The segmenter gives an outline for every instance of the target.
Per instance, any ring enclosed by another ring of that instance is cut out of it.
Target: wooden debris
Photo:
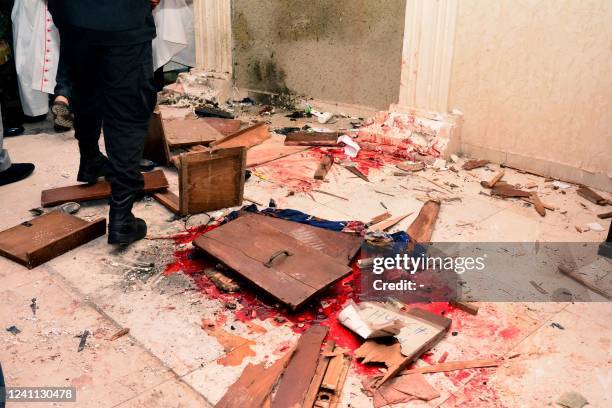
[[[93,185],[82,184],[45,190],[41,192],[41,202],[43,207],[49,207],[59,205],[68,202],[81,202],[107,198],[111,197],[111,190],[110,183],[106,181],[100,181]],[[144,193],[150,193],[168,188],[168,182],[162,170],[157,170],[143,174],[144,180]]]
[[[204,273],[211,281],[217,288],[225,292],[231,293],[236,292],[240,290],[240,286],[236,282],[236,281],[226,275],[218,270],[214,268],[209,268],[204,270]]]
[[[439,364],[445,362],[448,357],[449,354],[448,351],[445,351],[442,355],[438,360],[438,362]]]
[[[391,217],[391,215],[389,212],[385,212],[372,218],[366,225],[370,226],[381,222]]]
[[[325,155],[319,164],[318,168],[317,168],[313,177],[317,180],[324,180],[327,174],[331,168],[334,162],[334,158],[333,155]]]
[[[525,191],[520,190],[506,183],[499,182],[491,189],[491,194],[499,196],[506,198],[515,197],[530,197],[530,193]]]
[[[344,133],[336,132],[318,132],[298,131],[288,133],[285,139],[284,144],[288,146],[317,146],[334,147],[339,146],[337,139]]]
[[[166,141],[161,113],[157,105],[150,119],[148,133],[145,141],[143,153],[143,158],[150,160],[160,165],[166,165],[170,160],[170,152]]]
[[[486,166],[489,162],[488,160],[470,160],[463,164],[462,168],[465,170],[473,170],[473,169]]]
[[[532,280],[530,283],[538,292],[545,295],[549,293],[544,289],[539,284]]]
[[[454,371],[473,368],[497,367],[503,363],[503,361],[499,359],[476,359],[478,360],[460,361],[446,362],[438,364],[421,367],[418,367],[403,371],[400,375],[410,375],[416,373],[433,373]]]
[[[565,265],[559,265],[558,270],[563,274],[569,277],[582,285],[592,291],[596,293],[609,300],[612,299],[612,295],[601,289],[597,286],[591,283],[586,281],[581,277],[573,270],[569,267]]]
[[[86,243],[96,238],[106,234],[106,220],[102,218],[89,222],[61,211],[53,211],[4,231],[0,232],[0,255],[19,263],[31,269]]]
[[[497,174],[489,181],[481,181],[481,185],[486,188],[490,189],[494,187],[496,183],[500,181],[503,176],[504,176],[505,172],[502,170]]]
[[[530,197],[536,211],[540,216],[544,217],[546,214],[546,210],[543,203],[542,202],[536,192],[531,192]]]
[[[324,339],[327,334],[328,328],[324,326],[316,325],[310,327],[303,333],[298,342],[295,353],[291,359],[279,381],[278,389],[271,402],[271,408],[300,407],[304,401],[312,380],[315,374],[319,358],[321,345]]]
[[[130,329],[128,328],[124,328],[113,334],[109,339],[109,341],[114,341],[126,335],[130,332]]]
[[[240,147],[250,148],[261,143],[270,138],[269,127],[265,122],[260,122],[224,137],[217,141],[210,143],[213,150]]]
[[[384,231],[394,226],[412,214],[412,212],[405,214],[404,215],[393,218],[384,220],[369,227],[368,228],[369,231]]]
[[[332,341],[327,341],[324,346],[312,379],[308,389],[306,393],[302,407],[313,407],[319,393],[321,384],[325,375],[328,366],[331,359],[327,354],[332,353],[336,344]]]
[[[431,241],[431,238],[440,209],[441,203],[436,200],[430,200],[425,203],[421,209],[417,217],[410,226],[407,231],[408,234],[412,240],[421,243],[426,243]]]
[[[315,192],[331,196],[337,198],[347,201],[349,201],[349,199],[345,197],[332,193],[323,190],[315,189],[311,190],[314,192]]]
[[[240,130],[242,123],[240,120],[234,119],[229,119],[209,117],[199,119],[204,121],[219,132],[225,136],[232,134]]]
[[[346,263],[346,259],[333,258],[323,252],[316,250],[274,226],[268,216],[262,216],[257,218],[241,216],[199,237],[194,241],[194,245],[214,257],[241,276],[293,309],[297,309],[315,295],[349,274],[351,270]],[[254,238],[248,240],[244,239],[245,230]]]
[[[608,200],[604,198],[597,193],[591,189],[585,186],[581,186],[577,191],[578,195],[595,204],[604,206],[606,205]]]
[[[330,384],[334,384],[335,389],[326,388],[322,386],[317,395],[317,399],[314,406],[318,408],[334,408],[338,406],[346,379],[350,366],[351,359],[342,352],[340,355],[333,357],[332,362],[335,360],[341,363],[340,367],[336,368],[330,373],[331,365],[331,361],[325,376],[323,382],[330,386]]]
[[[344,168],[358,177],[368,182],[370,181],[368,177],[355,166],[344,166]]]
[[[425,163],[423,162],[417,162],[415,163],[401,163],[396,165],[397,168],[403,171],[408,172],[414,172],[421,171],[425,169]]]
[[[175,148],[186,147],[196,145],[207,145],[223,138],[223,134],[221,133],[204,120],[198,118],[186,117],[182,119],[163,120],[163,127],[165,138],[168,148]]]
[[[287,366],[295,350],[291,349],[287,354],[279,359],[267,369],[264,363],[256,365],[248,364],[239,378],[227,391],[220,401],[215,406],[215,408],[258,408],[262,407],[268,398],[278,379]]]
[[[179,214],[180,210],[179,197],[175,194],[169,190],[163,190],[165,191],[158,192],[153,194],[153,198],[165,207],[175,214]]]
[[[473,303],[460,301],[452,299],[449,302],[450,305],[463,311],[473,315],[477,315],[479,310],[479,307]]]
[[[606,213],[598,214],[597,217],[601,219],[605,219],[612,218],[612,212],[608,212]]]
[[[274,136],[260,144],[249,149],[247,153],[247,167],[249,168],[262,165],[272,161],[309,150],[311,147],[297,146],[285,146],[283,143],[283,138]]]

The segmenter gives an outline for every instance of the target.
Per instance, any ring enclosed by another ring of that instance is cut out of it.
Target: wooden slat
[[[265,164],[275,160],[308,150],[311,147],[297,146],[285,146],[283,143],[284,138],[275,135],[261,144],[249,149],[247,153],[247,167],[253,167]]]
[[[314,374],[301,407],[307,408],[312,408],[319,392],[320,387],[324,377],[331,358],[326,356],[326,354],[331,353],[335,347],[335,343],[332,341],[327,341],[324,346]]]
[[[106,220],[102,218],[91,222],[86,221],[72,215],[59,211],[53,211],[7,230],[0,233],[0,255],[4,256],[29,268],[35,267],[98,237],[106,234]]]
[[[153,194],[153,198],[172,212],[176,214],[180,213],[179,197],[171,191],[166,189],[166,190],[159,192]]]
[[[93,185],[89,185],[83,184],[56,188],[42,191],[41,196],[41,203],[43,207],[49,207],[59,205],[68,202],[81,202],[107,198],[111,197],[111,187],[109,182],[105,181],[100,181]],[[148,173],[143,173],[144,181],[144,192],[149,193],[162,190],[168,188],[168,182],[162,170],[156,170]]]
[[[393,218],[384,220],[378,223],[373,225],[368,228],[369,231],[384,231],[392,227],[400,222],[412,214],[412,212]]]
[[[507,198],[512,197],[530,197],[530,193],[525,191],[520,190],[508,184],[500,182],[497,182],[495,186],[492,188],[491,193],[492,195],[496,195]]]
[[[607,204],[607,200],[591,189],[585,186],[581,186],[577,191],[578,195],[579,195],[589,201],[598,205],[602,205],[602,206]]]
[[[409,375],[417,373],[429,373],[446,372],[474,368],[496,367],[502,364],[502,360],[496,359],[477,359],[479,360],[460,361],[446,362],[423,367],[419,367],[404,371],[399,375]]]
[[[324,326],[316,325],[307,329],[300,338],[294,355],[288,365],[279,382],[278,389],[272,400],[271,408],[277,408],[300,407],[305,399],[308,389],[316,370],[319,358],[321,345],[324,339],[327,334],[328,328]]]
[[[408,234],[412,240],[421,243],[427,243],[431,241],[431,239],[440,208],[440,201],[430,200],[423,205],[417,217],[410,226],[407,231]]]
[[[194,241],[194,245],[213,256],[240,275],[280,301],[294,309],[298,308],[316,294],[349,274],[351,270],[348,266],[327,255],[315,250],[274,227],[263,218],[257,219],[250,217],[238,217],[238,218],[201,236]],[[278,257],[269,268],[265,265],[273,255],[281,251],[287,251],[292,255]],[[245,240],[245,233],[250,237]]]
[[[260,144],[271,136],[269,132],[269,127],[265,122],[260,122],[231,134],[209,145],[215,149],[229,148],[236,147],[244,147],[249,148],[254,146]]]
[[[241,205],[243,200],[246,153],[245,149],[241,147],[226,149],[220,149],[213,152],[207,152],[185,153],[180,156],[179,185],[179,195],[180,211],[182,215],[193,214],[210,211]]]
[[[225,136],[232,134],[240,130],[242,122],[236,119],[211,118],[200,118],[204,121]]]
[[[318,168],[317,168],[313,177],[317,180],[324,180],[327,174],[331,168],[334,162],[334,159],[332,155],[325,155],[319,164]]]
[[[538,193],[532,192],[530,194],[530,198],[533,203],[535,209],[538,214],[543,217],[546,215],[546,210],[544,205],[537,194]]]
[[[186,117],[188,118],[180,119],[165,120],[163,123],[166,141],[170,148],[186,147],[196,145],[207,145],[221,139],[225,136],[204,120],[202,119]]]
[[[286,136],[284,144],[288,146],[323,146],[332,147],[339,146],[337,139],[344,133],[336,132],[318,132],[296,131],[288,134]]]

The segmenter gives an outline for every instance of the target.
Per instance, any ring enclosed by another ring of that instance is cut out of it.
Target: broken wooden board
[[[489,162],[488,160],[472,160],[465,162],[462,167],[463,169],[467,170],[471,170],[477,168],[486,166]]]
[[[181,215],[194,214],[242,205],[245,177],[246,151],[243,147],[220,149],[213,152],[196,152],[180,154],[179,183],[179,207]]]
[[[180,213],[180,208],[179,197],[168,189],[161,191],[153,194],[153,198],[173,213],[178,214]]]
[[[257,365],[249,364],[246,366],[242,374],[235,383],[231,385],[219,402],[215,406],[215,408],[258,408],[262,407],[268,398],[278,379],[287,366],[296,349],[291,349],[288,353],[279,359],[269,367],[265,369],[265,364],[261,363]]]
[[[327,174],[331,168],[334,162],[334,158],[333,155],[325,155],[319,164],[317,168],[313,177],[317,180],[324,180]]]
[[[271,407],[276,408],[301,407],[304,401],[309,387],[316,370],[320,354],[321,345],[324,339],[327,334],[328,328],[320,325],[314,325],[309,328],[301,335],[295,352],[285,371],[279,381],[278,388],[272,400]]]
[[[45,190],[41,192],[41,203],[43,207],[49,207],[59,205],[68,202],[81,202],[107,198],[111,197],[111,187],[109,182],[105,181],[100,181],[93,185],[82,184]],[[143,174],[144,182],[144,187],[143,192],[150,193],[163,190],[168,188],[168,182],[162,170],[157,170]]]
[[[450,305],[472,315],[477,315],[479,310],[479,307],[473,303],[460,301],[458,300],[451,299],[449,302]]]
[[[162,119],[162,116],[158,107],[156,107],[150,119],[148,133],[145,142],[143,153],[143,158],[150,160],[160,165],[167,165],[170,159],[170,152],[165,139],[164,130]]]
[[[612,295],[601,289],[593,283],[588,282],[578,275],[571,267],[564,265],[558,265],[558,271],[579,283],[590,290],[600,295],[609,300],[612,300]]]
[[[387,219],[391,218],[392,215],[388,212],[386,212],[372,218],[366,225],[369,226],[374,225],[383,221]]]
[[[407,233],[410,236],[411,240],[420,243],[426,243],[430,242],[441,205],[439,201],[431,200],[425,203],[421,209],[417,217],[408,228]]]
[[[295,154],[303,152],[311,148],[312,147],[298,146],[285,146],[283,142],[284,137],[274,135],[261,144],[250,148],[247,153],[247,167],[253,167],[265,164],[275,160]]]
[[[517,197],[530,197],[530,193],[522,190],[517,189],[507,183],[497,182],[491,191],[491,194],[499,196],[506,198]]]
[[[287,133],[284,144],[288,146],[318,146],[333,147],[340,146],[337,140],[344,133],[336,132],[318,132],[298,131]]]
[[[303,401],[302,407],[313,407],[319,393],[321,384],[325,375],[327,368],[332,357],[326,355],[332,353],[335,346],[335,341],[327,341],[324,346],[312,379]]]
[[[400,376],[418,373],[431,373],[446,372],[466,369],[475,368],[497,367],[502,364],[503,361],[499,359],[476,359],[478,360],[459,361],[445,362],[437,364],[420,367],[418,367],[403,371]]]
[[[384,220],[377,223],[368,227],[368,231],[383,231],[387,230],[400,222],[412,214],[412,212],[411,212],[404,215]]]
[[[266,123],[260,122],[253,125],[226,136],[210,144],[213,150],[236,147],[241,147],[250,148],[261,143],[270,138],[269,127]]]
[[[401,163],[396,165],[397,168],[403,171],[408,172],[415,172],[420,171],[425,169],[425,163],[423,162],[417,162],[415,163]]]
[[[489,181],[481,181],[481,186],[485,187],[490,189],[494,187],[501,179],[504,175],[505,173],[503,170],[498,173]]]
[[[277,228],[265,217],[240,217],[202,235],[193,242],[195,246],[214,257],[250,282],[293,309],[297,309],[315,295],[351,273],[351,268],[342,262],[310,247]],[[245,239],[246,233],[250,239]]]
[[[232,134],[240,130],[242,123],[240,120],[234,119],[228,119],[209,117],[205,117],[200,119],[204,121],[219,132],[225,136]]]
[[[106,232],[106,221],[103,217],[92,222],[86,221],[62,211],[53,211],[4,231],[0,233],[0,255],[6,257],[31,269],[107,233]]]
[[[368,177],[356,167],[354,166],[344,166],[345,170],[346,169],[353,174],[362,179],[365,181],[369,182],[370,181]]]
[[[187,117],[183,119],[164,120],[163,123],[165,138],[169,148],[173,148],[186,147],[196,145],[208,145],[221,139],[225,136],[204,120],[197,118]]]
[[[327,385],[321,387],[317,395],[314,407],[319,408],[334,408],[338,406],[351,363],[351,358],[343,353],[332,358],[339,362],[337,367],[331,367],[331,361],[323,381]],[[333,385],[334,389],[330,389]]]
[[[418,399],[425,401],[429,401],[439,397],[441,394],[430,385],[422,374],[414,374],[396,377],[390,380],[385,384],[377,388],[373,386],[382,375],[375,376],[371,381],[365,381],[364,384],[366,393],[372,395],[374,402],[374,406],[378,408],[388,405],[403,403]]]
[[[533,204],[536,211],[540,216],[544,217],[546,214],[546,210],[544,205],[537,194],[538,193],[532,192],[530,194],[530,198]]]
[[[360,250],[363,240],[361,236],[357,234],[334,231],[296,222],[290,221],[275,217],[261,214],[246,212],[242,212],[240,217],[252,217],[256,222],[263,217],[266,218],[264,222],[290,236],[315,250],[323,253],[341,263],[350,265],[352,261]]]
[[[608,202],[608,200],[604,198],[597,193],[591,189],[585,186],[581,186],[577,191],[578,195],[595,204],[605,206]]]

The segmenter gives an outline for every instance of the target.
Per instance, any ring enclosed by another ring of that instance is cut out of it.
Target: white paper
[[[358,154],[361,148],[360,147],[350,136],[346,135],[342,135],[337,139],[337,143],[342,143],[345,145],[344,148],[344,152],[347,156],[351,158],[355,158]]]

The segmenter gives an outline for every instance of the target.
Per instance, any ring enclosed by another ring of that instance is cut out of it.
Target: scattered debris
[[[361,148],[352,138],[347,135],[340,135],[337,140],[338,144],[344,145],[343,151],[346,156],[350,158],[356,158]]]
[[[561,325],[559,323],[553,322],[550,326],[554,328],[560,329],[561,330],[565,330],[565,328]]]
[[[572,392],[564,392],[555,403],[559,405],[568,408],[581,408],[588,404],[588,402],[585,397],[580,394],[576,392],[570,391]]]
[[[199,106],[194,109],[195,114],[201,117],[214,117],[228,119],[234,119],[234,115],[230,112],[220,109],[216,107],[206,106]]]
[[[565,265],[559,265],[558,268],[559,272],[571,278],[585,287],[609,300],[612,300],[612,295],[609,294],[595,285],[586,281],[575,272],[569,267]]]
[[[486,166],[490,162],[487,160],[471,160],[466,162],[465,162],[462,167],[465,170],[471,170],[482,167]]]
[[[397,163],[396,167],[401,170],[408,172],[414,172],[421,171],[425,169],[425,163],[423,162],[409,163],[411,162],[406,162],[398,164]]]
[[[29,211],[33,217],[34,215],[35,217],[43,215],[45,212],[45,210],[41,207],[36,207],[38,208],[33,208],[29,210]]]
[[[538,193],[532,192],[530,194],[530,198],[533,204],[536,211],[540,216],[544,217],[546,214],[546,210],[544,205],[537,194]]]
[[[477,315],[479,310],[479,307],[474,304],[469,302],[465,302],[451,299],[449,302],[450,305],[472,315]]]
[[[36,312],[38,309],[39,308],[37,304],[37,299],[32,297],[30,307],[34,316],[36,316]]]
[[[355,166],[344,166],[345,170],[346,169],[358,177],[368,182],[370,181],[368,177]]]
[[[500,181],[503,176],[504,176],[505,172],[503,170],[498,173],[489,181],[481,181],[481,185],[486,188],[492,189],[495,185],[496,183]]]
[[[412,212],[390,219],[386,219],[377,223],[373,225],[369,226],[368,231],[384,231],[394,226],[409,216],[412,215]]]
[[[544,289],[542,288],[540,284],[539,284],[534,281],[530,281],[530,283],[536,290],[542,294],[546,295],[549,293]]]
[[[367,223],[366,224],[367,227],[378,223],[390,218],[391,216],[392,215],[388,212],[385,212],[374,217]]]
[[[73,202],[68,202],[59,206],[58,209],[68,214],[75,214],[79,211],[81,207],[79,203]]]
[[[605,231],[605,228],[600,224],[596,222],[592,222],[594,223],[588,223],[587,226],[590,230],[600,232]]]
[[[80,339],[77,352],[78,351],[79,352],[83,351],[86,345],[86,342],[88,337],[90,333],[88,330],[86,330],[80,335],[75,336],[76,338],[80,338]]]
[[[466,369],[477,368],[498,367],[504,362],[499,359],[476,359],[478,360],[460,361],[446,362],[438,364],[420,367],[418,367],[403,371],[400,375],[408,375],[416,373],[433,373],[454,371]]]
[[[210,143],[211,148],[215,151],[221,149],[226,149],[240,147],[250,148],[262,143],[271,137],[269,130],[269,126],[263,122],[259,122]]]
[[[607,204],[607,200],[591,189],[585,186],[581,186],[577,191],[578,195],[595,204],[599,205],[604,206]]]
[[[607,219],[612,218],[612,212],[608,212],[606,213],[598,214],[597,217],[601,219]]]
[[[415,241],[419,243],[426,243],[431,242],[431,239],[436,221],[439,213],[441,204],[440,201],[433,200],[429,200],[422,207],[417,217],[409,227],[407,232],[411,239],[411,242]]]
[[[334,158],[333,155],[325,155],[319,164],[318,168],[317,168],[313,177],[317,180],[324,180],[327,174],[331,168],[334,162]]]
[[[325,132],[303,131],[299,130],[297,131],[293,131],[287,134],[283,144],[290,146],[316,146],[335,147],[340,145],[339,137],[343,134],[339,132]]]
[[[554,189],[567,189],[571,187],[571,185],[570,184],[555,180],[552,184]]]
[[[5,329],[14,335],[17,335],[22,332],[21,331],[20,329],[13,325]]]
[[[491,191],[491,194],[499,196],[506,198],[515,197],[531,197],[530,193],[518,189],[506,183],[501,182],[497,182]]]
[[[322,190],[318,189],[314,189],[311,191],[315,192],[331,196],[337,198],[347,201],[349,201],[349,199],[345,197],[332,193]]]

